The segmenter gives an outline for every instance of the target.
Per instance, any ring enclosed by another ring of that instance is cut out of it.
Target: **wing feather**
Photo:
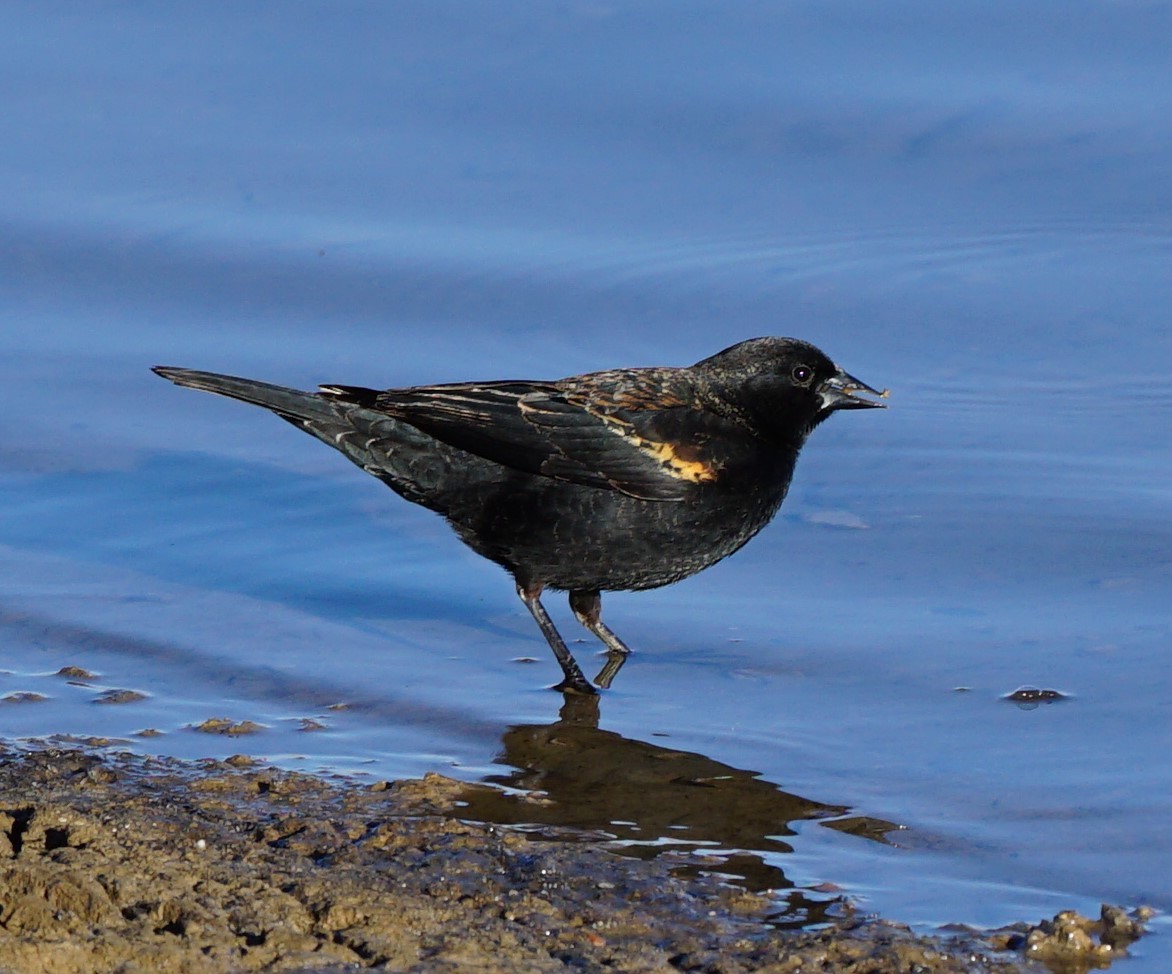
[[[547,439],[522,416],[517,404],[523,396],[537,392],[549,384],[519,381],[447,384],[386,391],[377,396],[376,407],[451,445],[521,471],[539,474],[541,465],[551,448]]]
[[[446,443],[517,470],[592,487],[615,490],[649,501],[680,501],[699,486],[714,481],[723,467],[718,457],[722,435],[744,433],[731,428],[730,421],[703,410],[689,390],[678,369],[645,369],[598,373],[555,382],[518,381],[451,384],[385,391],[377,395],[375,407]]]

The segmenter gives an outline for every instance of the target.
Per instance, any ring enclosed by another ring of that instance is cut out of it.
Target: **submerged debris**
[[[148,695],[139,691],[127,689],[111,689],[103,691],[93,701],[99,704],[124,704],[138,702],[147,699]]]
[[[1002,699],[1019,705],[1024,709],[1033,709],[1042,703],[1051,704],[1069,699],[1068,695],[1053,689],[1044,689],[1028,686],[1023,686],[1012,692],[1005,695]]]
[[[1099,919],[1093,920],[1072,911],[1064,911],[1034,926],[1017,925],[990,935],[990,942],[1004,949],[1022,951],[1026,956],[1060,972],[1079,972],[1108,967],[1112,962],[1127,953],[1127,947],[1143,935],[1145,922],[1152,918],[1153,910],[1141,907],[1129,913],[1119,907],[1103,904]]]
[[[236,736],[258,733],[264,730],[264,726],[249,720],[235,721],[225,717],[212,717],[198,724],[192,725],[192,729],[202,733]]]
[[[97,674],[79,666],[73,665],[68,665],[60,668],[54,675],[65,678],[70,678],[78,680],[92,680],[97,678]]]

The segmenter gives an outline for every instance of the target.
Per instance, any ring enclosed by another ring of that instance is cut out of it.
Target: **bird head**
[[[743,341],[697,363],[693,369],[700,378],[712,408],[733,415],[762,437],[781,443],[801,443],[813,428],[835,411],[845,409],[883,408],[885,404],[876,400],[888,397],[887,389],[880,392],[847,373],[816,347],[796,338],[764,337]]]

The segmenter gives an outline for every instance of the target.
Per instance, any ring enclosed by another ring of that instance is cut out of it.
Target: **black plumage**
[[[606,645],[610,658],[596,681],[606,687],[628,653],[627,647],[600,620],[601,591],[650,589],[688,577],[736,551],[772,519],[786,495],[800,448],[813,428],[834,411],[882,405],[860,393],[885,396],[844,372],[812,344],[789,338],[760,338],[742,342],[689,367],[617,369],[549,381],[469,382],[385,390],[327,384],[314,393],[229,376],[168,367],[153,370],[176,383],[263,406],[335,448],[403,496],[444,516],[466,544],[512,573],[519,594],[543,631],[563,670],[562,690],[593,692],[539,600],[545,587],[568,591],[573,612]]]

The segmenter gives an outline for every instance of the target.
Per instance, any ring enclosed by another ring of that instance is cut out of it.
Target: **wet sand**
[[[769,923],[777,901],[672,863],[621,858],[589,839],[567,842],[466,820],[469,785],[440,777],[362,785],[254,765],[249,758],[193,764],[79,747],[0,747],[0,971],[69,974],[92,971],[141,972],[337,971],[367,969],[404,971],[747,972],[1003,972],[1039,969],[1026,958],[1046,959],[1055,971],[1081,971],[1110,964],[1140,932],[1140,922],[1111,907],[1095,923],[1069,913],[1042,924],[989,932],[967,931],[949,937],[923,937],[889,921],[847,915],[816,930],[783,930]]]

